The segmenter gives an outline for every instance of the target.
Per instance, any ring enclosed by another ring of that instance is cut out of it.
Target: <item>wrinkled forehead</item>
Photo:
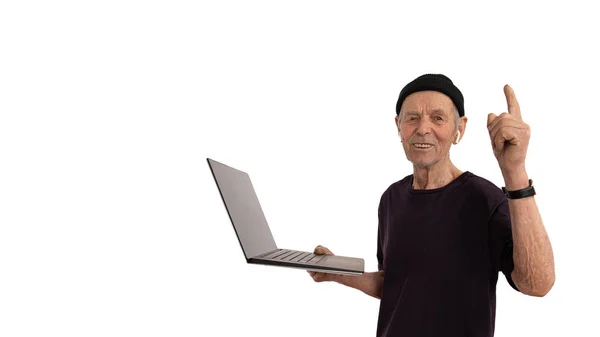
[[[403,112],[431,113],[435,111],[438,112],[442,111],[450,115],[454,109],[454,105],[451,99],[443,93],[435,91],[422,91],[420,92],[416,92],[406,97],[402,104],[401,111]]]

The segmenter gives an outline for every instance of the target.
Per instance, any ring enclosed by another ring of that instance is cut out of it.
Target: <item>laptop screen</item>
[[[275,242],[248,174],[211,159],[207,158],[210,167],[224,203],[227,211],[245,255],[247,259],[277,249]]]

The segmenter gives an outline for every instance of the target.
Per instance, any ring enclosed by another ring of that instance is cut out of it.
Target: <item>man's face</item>
[[[448,96],[436,91],[424,91],[411,94],[403,101],[398,130],[408,160],[418,167],[425,168],[433,165],[448,156],[450,148],[457,135],[455,128],[455,112],[453,102]],[[458,129],[464,130],[464,125]],[[398,116],[395,121],[398,125]]]

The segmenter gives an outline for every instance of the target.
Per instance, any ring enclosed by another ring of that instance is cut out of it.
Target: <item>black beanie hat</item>
[[[403,102],[406,97],[415,92],[431,90],[440,92],[450,97],[458,110],[460,117],[464,116],[464,99],[462,94],[449,78],[441,74],[426,74],[418,77],[408,84],[401,90],[396,107],[396,113],[398,116]]]

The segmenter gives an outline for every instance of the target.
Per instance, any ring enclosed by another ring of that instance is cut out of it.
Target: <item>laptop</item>
[[[276,244],[261,207],[250,178],[247,173],[224,164],[207,157],[208,163],[225,207],[246,259],[246,263],[263,265],[302,269],[310,271],[352,275],[359,275],[364,273],[364,259],[351,257],[327,255],[316,255],[311,252],[288,249],[278,248]]]

